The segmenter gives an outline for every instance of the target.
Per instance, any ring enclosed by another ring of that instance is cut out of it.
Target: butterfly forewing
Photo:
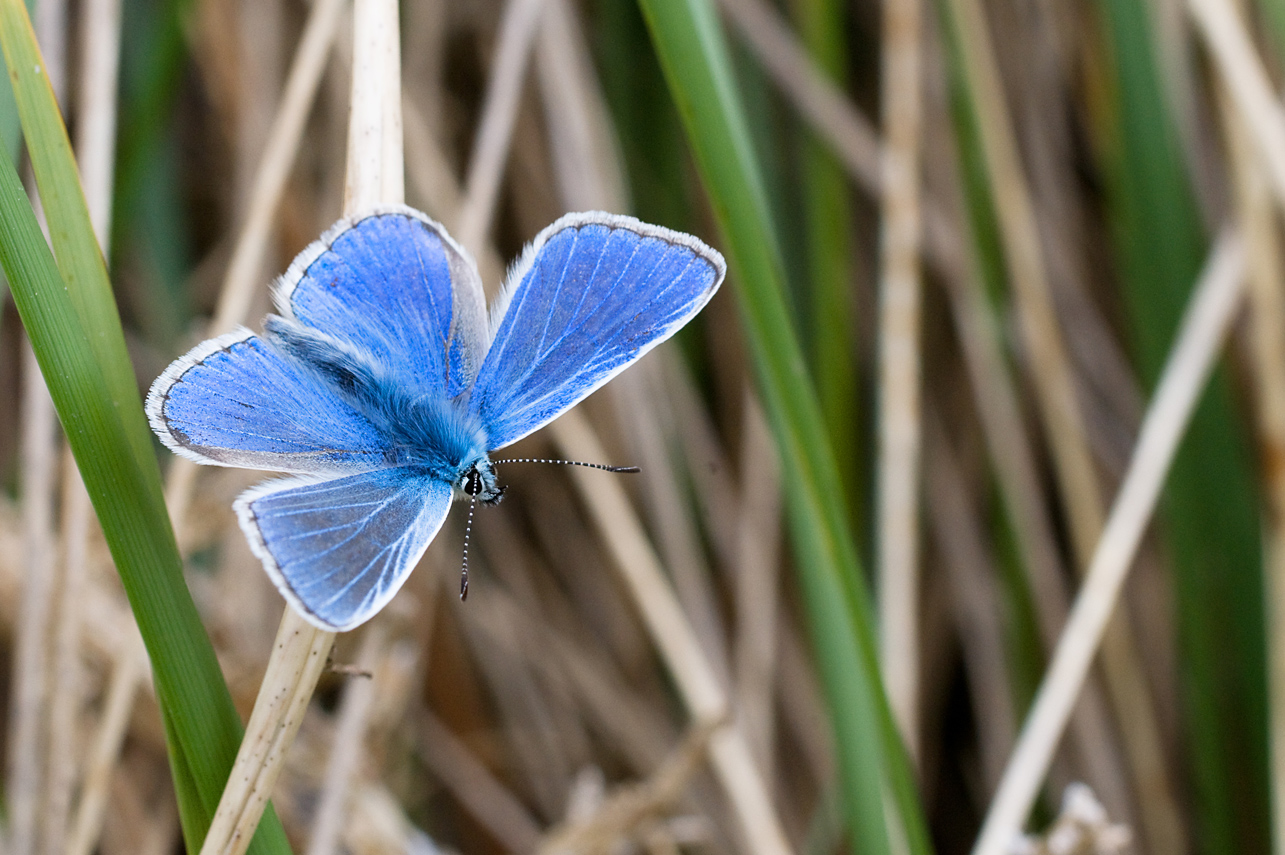
[[[579,214],[562,218],[536,240],[527,259],[517,269],[518,280],[475,382],[469,404],[487,431],[490,449],[496,449],[525,436],[570,408],[687,322],[711,298],[724,274],[723,258],[694,238],[614,214]]]
[[[146,405],[152,427],[169,448],[198,462],[290,472],[339,474],[370,469],[382,464],[388,440],[362,415],[319,383],[312,374],[259,337],[245,330],[205,342],[176,362],[154,383]]]
[[[391,375],[419,393],[452,398],[470,384],[481,360],[485,326],[484,300],[474,263],[438,224],[412,209],[398,207],[379,210],[351,221],[341,221],[295,260],[280,282],[278,297],[282,313],[318,330],[342,339],[368,354]]]
[[[350,629],[370,618],[396,594],[444,521],[453,495],[449,484],[401,469],[387,469],[325,481],[287,480],[265,483],[248,491],[235,503],[242,528],[282,594],[316,625],[335,632]]]

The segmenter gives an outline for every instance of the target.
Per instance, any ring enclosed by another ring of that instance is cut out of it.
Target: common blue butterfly
[[[502,494],[488,455],[552,421],[688,322],[710,299],[726,274],[723,256],[694,237],[601,211],[566,215],[542,231],[516,262],[488,318],[476,264],[439,224],[411,208],[390,205],[341,221],[295,258],[274,289],[278,315],[268,315],[261,335],[245,329],[204,342],[170,365],[148,392],[147,411],[153,430],[173,452],[200,463],[293,473],[294,477],[263,482],[242,494],[233,505],[249,544],[284,597],[309,621],[324,630],[347,631],[369,619],[393,597],[442,525],[453,497],[496,503]]]

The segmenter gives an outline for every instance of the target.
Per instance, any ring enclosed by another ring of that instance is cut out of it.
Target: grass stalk
[[[203,855],[240,855],[271,793],[335,639],[335,633],[317,629],[287,605],[232,775],[202,850]],[[397,0],[358,0],[354,8],[353,69],[344,211],[348,217],[379,204],[398,204],[404,201],[404,167],[402,141],[399,20]]]
[[[912,759],[920,755],[919,535],[921,404],[920,331],[921,327],[920,236],[920,140],[922,121],[922,5],[920,0],[889,0],[883,11],[882,97],[884,138],[881,188],[879,448],[877,559],[882,664],[889,700]]]

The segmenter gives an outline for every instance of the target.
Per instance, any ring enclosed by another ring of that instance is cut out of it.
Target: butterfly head
[[[504,488],[499,486],[490,460],[483,456],[470,465],[463,473],[456,485],[457,490],[469,498],[486,505],[497,505],[504,494]]]

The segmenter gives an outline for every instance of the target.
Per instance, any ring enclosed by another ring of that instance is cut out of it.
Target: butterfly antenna
[[[470,499],[469,511],[464,538],[463,553],[460,587],[460,600],[464,602],[467,598],[469,585],[468,576],[468,550],[474,513],[476,504],[476,497]]]
[[[610,465],[567,460],[531,458],[516,458],[490,461],[494,464],[519,463],[529,463],[552,464],[579,466],[617,473],[640,473],[640,468],[636,466],[614,466]]]

